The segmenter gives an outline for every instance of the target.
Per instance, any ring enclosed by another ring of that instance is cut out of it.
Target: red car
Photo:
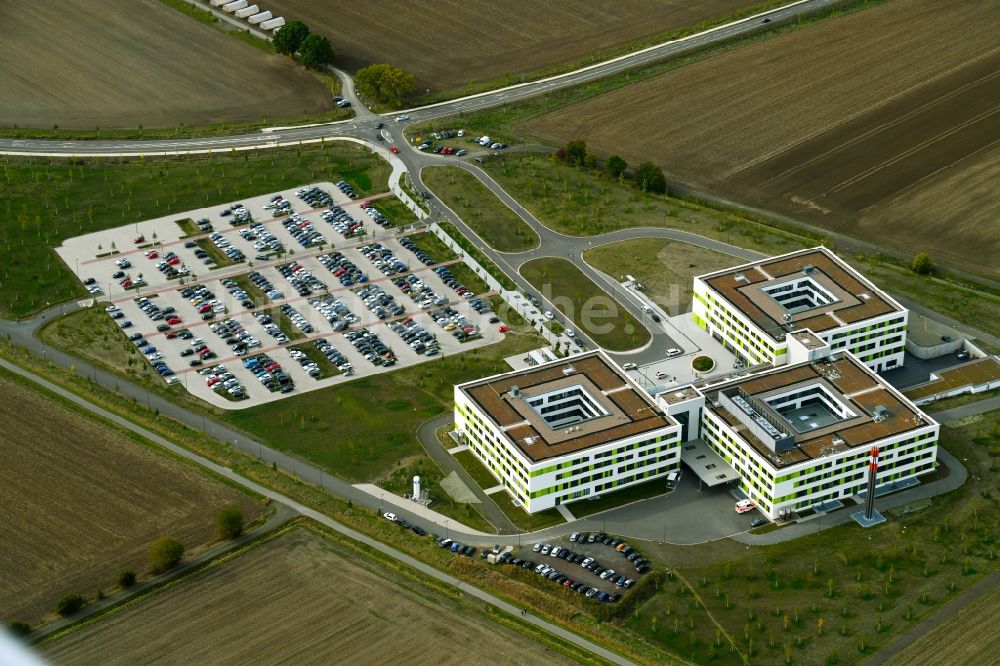
[[[133,281],[129,279],[125,279],[120,285],[124,288],[128,288],[132,286],[133,285]]]
[[[166,333],[166,339],[173,339],[177,337],[177,333],[173,331]]]
[[[399,154],[399,150],[397,146],[396,145],[392,145],[390,148],[390,151],[395,154]]]
[[[499,328],[499,332],[504,333],[511,331],[511,327],[507,325],[501,325]]]
[[[159,257],[158,252],[152,250],[146,253],[147,258],[152,259],[156,259]]]
[[[178,257],[174,257],[168,260],[167,259],[167,264],[170,265],[176,265],[180,263],[180,259]]]
[[[212,306],[209,304],[202,304],[198,309],[198,313],[203,314],[209,312],[212,310]]]
[[[139,235],[141,236],[136,237],[133,242],[137,244],[139,244],[145,242],[145,238],[144,235]]]

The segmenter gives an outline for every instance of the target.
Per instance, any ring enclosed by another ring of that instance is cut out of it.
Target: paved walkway
[[[522,609],[480,589],[466,583],[371,537],[339,523],[328,516],[242,476],[230,469],[192,452],[124,418],[112,413],[37,375],[0,359],[0,366],[33,382],[88,411],[121,426],[177,455],[274,501],[283,504],[295,513],[310,518],[350,538],[366,545],[444,583],[454,586],[460,591],[513,615],[520,616]],[[529,614],[521,619],[616,664],[631,664],[628,660],[582,637],[559,626]]]
[[[939,422],[945,422],[954,421],[968,416],[972,416],[996,410],[1000,410],[1000,396],[994,397],[948,409],[939,411],[935,411],[927,410],[932,417]],[[927,407],[933,408],[933,403]]]

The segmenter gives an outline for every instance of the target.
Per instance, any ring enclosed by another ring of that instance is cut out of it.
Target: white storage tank
[[[227,12],[234,12],[247,6],[248,3],[247,0],[233,0],[233,1],[223,5],[223,10]]]
[[[419,476],[413,476],[413,499],[419,500],[421,496],[421,484]]]
[[[249,22],[252,24],[259,24],[273,17],[272,12],[268,11],[264,11],[250,17]]]
[[[276,17],[263,22],[260,25],[261,28],[267,30],[275,30],[285,25],[285,21],[284,17]]]
[[[235,16],[239,18],[244,18],[258,13],[259,10],[258,5],[254,4],[240,9],[235,12]]]

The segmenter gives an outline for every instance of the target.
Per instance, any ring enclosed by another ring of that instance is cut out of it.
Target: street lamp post
[[[449,534],[449,527],[448,529],[449,520],[447,519],[445,519],[444,524],[445,524],[446,532],[446,538],[448,538]]]

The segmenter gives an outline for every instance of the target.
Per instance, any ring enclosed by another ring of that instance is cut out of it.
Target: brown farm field
[[[602,0],[579,0],[573,3],[470,0],[423,0],[362,3],[339,0],[271,0],[266,6],[276,14],[304,21],[316,31],[330,37],[339,65],[351,71],[372,63],[389,62],[415,74],[415,92],[462,91],[468,84],[510,77],[511,84],[519,80],[520,75],[581,58],[673,30],[722,16],[754,4],[753,0],[633,0],[624,4]]]
[[[597,154],[618,153],[633,163],[651,158],[663,166],[669,178],[726,198],[795,217],[810,223],[905,252],[928,251],[933,259],[993,277],[1000,276],[999,192],[995,186],[1000,167],[1000,13],[990,0],[897,0],[735,48],[633,85],[523,122],[519,127],[523,133],[558,142],[582,137]]]
[[[529,639],[484,618],[479,605],[431,591],[412,579],[383,569],[302,527],[248,550],[235,559],[214,566],[179,585],[49,645],[45,655],[57,664],[147,664],[166,654],[173,663],[206,664],[284,663],[307,664],[355,663],[477,664],[491,662],[502,652],[505,662],[519,664],[564,664],[573,663]]]
[[[335,108],[321,81],[284,57],[268,54],[181,13],[156,0],[64,0],[60,2],[17,2],[0,5],[0,19],[4,26],[4,37],[0,42],[0,126],[72,129],[152,128],[294,117]]]
[[[6,509],[0,551],[0,606],[4,620],[34,621],[53,609],[58,598],[74,592],[88,597],[115,584],[118,571],[129,566],[140,572],[146,568],[146,549],[159,536],[171,535],[181,540],[189,550],[214,540],[213,512],[233,501],[241,506],[247,520],[261,515],[262,507],[250,497],[208,478],[198,471],[158,453],[60,405],[45,396],[0,375],[0,422],[5,424],[0,435],[0,454],[5,462],[0,501]]]

